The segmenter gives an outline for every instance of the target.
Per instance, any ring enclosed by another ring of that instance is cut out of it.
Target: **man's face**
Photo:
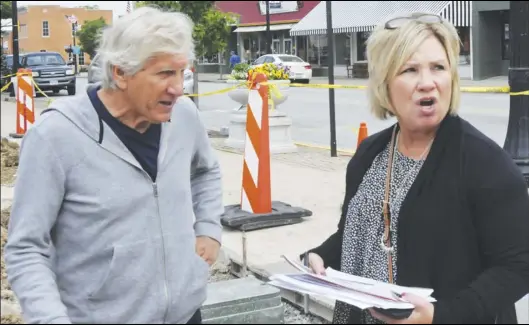
[[[119,86],[126,92],[132,106],[136,108],[137,114],[141,116],[152,123],[159,123],[168,121],[170,119],[173,106],[179,97],[183,95],[183,89],[184,71],[188,64],[188,60],[186,56],[182,55],[161,54],[148,60],[142,70],[132,76],[128,76],[122,79]]]

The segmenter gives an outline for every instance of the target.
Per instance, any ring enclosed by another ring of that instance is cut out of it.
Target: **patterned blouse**
[[[376,157],[364,177],[355,196],[350,200],[346,217],[343,240],[341,267],[341,272],[369,278],[376,280],[388,282],[389,273],[388,268],[388,255],[380,246],[384,230],[384,218],[382,212],[382,203],[384,196],[390,144],[388,144],[384,150]],[[415,160],[405,156],[395,149],[391,185],[390,200],[391,232],[393,252],[393,281],[396,282],[397,275],[397,227],[400,207],[409,189],[413,183],[423,164],[424,160]],[[333,323],[340,324],[347,324],[351,306],[337,300],[336,304]],[[361,322],[367,324],[383,324],[372,316],[366,309],[362,314]]]

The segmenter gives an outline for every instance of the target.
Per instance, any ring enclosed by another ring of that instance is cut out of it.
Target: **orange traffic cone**
[[[368,136],[367,124],[365,122],[361,122],[360,127],[358,133],[357,148],[357,150],[363,140]]]

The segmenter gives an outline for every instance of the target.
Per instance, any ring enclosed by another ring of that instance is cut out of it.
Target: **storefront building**
[[[471,29],[472,23],[472,1],[360,1],[356,2],[342,1],[332,1],[332,13],[333,25],[335,73],[339,75],[348,75],[346,67],[366,60],[366,41],[374,27],[391,15],[401,12],[419,11],[436,13],[454,24],[458,31],[461,41],[460,71],[463,78],[472,79]],[[290,31],[290,36],[298,42],[298,55],[320,70],[317,75],[326,75],[326,68],[328,64],[326,9],[325,1],[322,1],[298,23]]]
[[[474,61],[473,68],[473,75],[475,80],[480,80],[493,77],[502,76],[507,76],[510,62],[509,23],[509,17],[510,1],[473,1],[472,6],[473,10],[472,15],[473,24],[472,43],[472,49]]]
[[[260,56],[266,54],[266,1],[218,1],[215,5],[220,11],[234,13],[239,15],[239,21],[233,32],[233,37],[228,46],[227,52],[235,51],[240,55],[242,62],[252,62]],[[269,1],[270,7],[269,11],[270,15],[270,27],[272,42],[272,53],[285,54],[294,54],[299,55],[300,44],[297,41],[297,37],[290,37],[290,29],[303,18],[321,2],[319,1]],[[301,48],[304,49],[305,44],[301,44]]]

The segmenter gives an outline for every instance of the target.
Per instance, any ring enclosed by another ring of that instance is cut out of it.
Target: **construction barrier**
[[[16,133],[9,134],[12,138],[21,138],[34,123],[35,122],[34,99],[35,93],[30,70],[20,69],[16,77],[16,83],[14,83],[17,106],[16,127]]]
[[[243,168],[241,202],[241,208],[246,211],[253,213],[268,213],[272,212],[271,199],[270,166],[269,117],[268,106],[268,87],[266,84],[266,76],[263,74],[257,74],[250,84],[249,95],[247,107],[246,134]]]
[[[243,248],[245,246],[246,239],[244,232],[254,230],[287,225],[302,222],[303,218],[312,216],[312,211],[300,207],[296,207],[282,201],[272,201],[271,188],[270,153],[269,118],[269,94],[270,88],[265,75],[261,73],[253,75],[249,83],[249,91],[247,108],[245,145],[243,161],[241,203],[225,206],[225,212],[221,218],[221,224],[226,227],[234,228],[243,231]],[[245,249],[243,249],[243,260],[245,260]]]

